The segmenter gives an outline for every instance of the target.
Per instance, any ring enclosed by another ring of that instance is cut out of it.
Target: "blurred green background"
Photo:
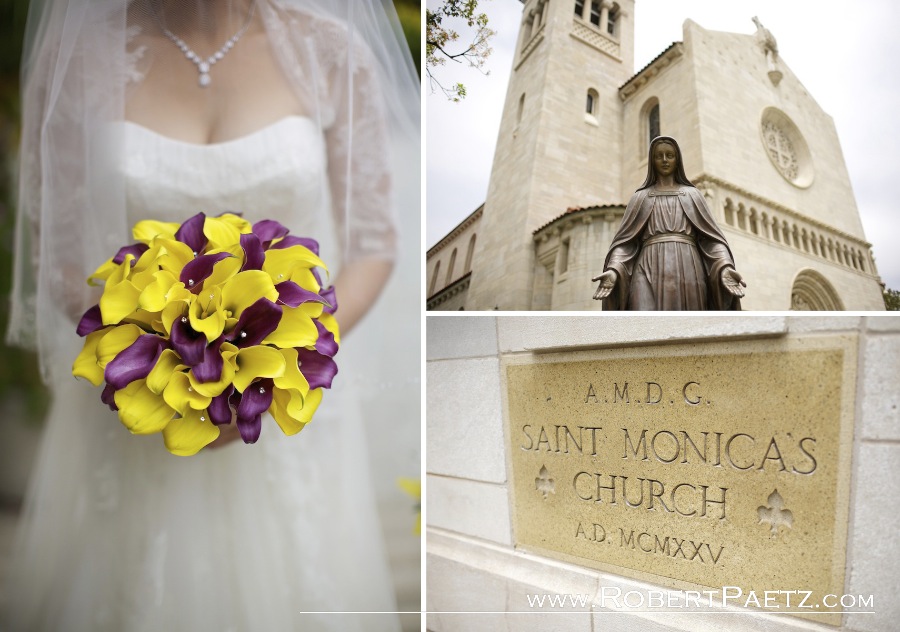
[[[19,91],[19,66],[29,0],[0,0],[0,296],[4,297],[0,305],[0,332],[5,332],[8,319],[12,263],[13,236],[15,216],[16,160],[19,137],[20,104]],[[3,345],[0,336],[0,403],[17,399],[17,407],[23,406],[27,414],[22,416],[25,423],[40,423],[48,403],[48,395],[41,385],[35,355]],[[394,0],[395,7],[417,69],[420,69],[421,0]]]

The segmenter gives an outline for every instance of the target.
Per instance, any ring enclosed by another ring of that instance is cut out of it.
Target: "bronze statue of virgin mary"
[[[650,146],[646,181],[632,195],[606,258],[603,273],[592,279],[600,284],[593,298],[604,301],[603,310],[739,310],[745,282],[735,268],[734,258],[725,237],[719,229],[703,196],[686,177],[679,145],[672,137],[660,136],[653,140]]]

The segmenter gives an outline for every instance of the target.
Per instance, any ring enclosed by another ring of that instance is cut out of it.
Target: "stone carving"
[[[674,138],[662,136],[653,140],[650,147],[646,180],[631,198],[620,227],[613,240],[601,274],[592,279],[600,284],[592,298],[604,301],[603,310],[739,310],[746,284],[735,268],[734,259],[725,237],[719,229],[703,195],[685,176],[680,148]]]
[[[768,506],[760,506],[757,510],[760,525],[766,523],[770,525],[770,529],[771,537],[775,538],[778,534],[779,527],[784,527],[788,530],[792,529],[793,515],[791,511],[784,508],[785,504],[783,499],[776,489],[767,498]]]
[[[543,496],[544,500],[547,500],[548,494],[553,493],[555,494],[555,483],[554,479],[550,477],[550,473],[545,466],[542,466],[539,472],[539,476],[535,480],[535,487]]]
[[[763,126],[763,135],[766,147],[773,162],[779,170],[788,180],[795,181],[799,174],[799,165],[795,149],[789,137],[772,121],[764,121]]]
[[[620,48],[619,44],[597,30],[586,25],[582,21],[574,20],[573,25],[572,36],[599,50],[612,56],[617,59],[620,57]]]
[[[766,56],[768,71],[768,75],[773,84],[777,86],[783,77],[783,73],[777,68],[778,52],[778,48],[776,40],[770,31],[763,26],[758,17],[754,16],[752,19],[757,28],[756,37]]]

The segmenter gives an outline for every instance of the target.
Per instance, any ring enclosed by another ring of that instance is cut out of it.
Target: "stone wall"
[[[844,594],[874,595],[873,613],[845,615],[841,629],[857,632],[893,631],[900,616],[900,570],[894,562],[900,550],[900,532],[895,528],[900,478],[900,320],[894,316],[763,317],[586,317],[429,317],[427,329],[427,465],[426,512],[427,626],[431,632],[562,629],[575,631],[764,630],[832,631],[837,628],[787,615],[732,609],[723,614],[624,612],[601,601],[602,592],[617,589],[646,595],[660,586],[605,571],[598,571],[516,549],[513,529],[500,368],[502,362],[548,351],[642,347],[688,341],[778,341],[792,343],[849,335],[856,341],[854,425]],[[527,594],[589,595],[587,607],[564,607],[550,614],[527,606]]]

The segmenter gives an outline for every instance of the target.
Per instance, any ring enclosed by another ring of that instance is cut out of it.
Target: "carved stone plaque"
[[[808,591],[810,607],[828,594],[843,595],[856,363],[855,338],[848,336],[696,344],[511,357],[504,367],[515,541],[518,547],[567,561],[678,588],[739,586],[743,592]],[[797,592],[775,596],[782,609],[797,609]],[[839,624],[839,614],[815,618]],[[829,611],[822,605],[805,610],[811,614]]]

